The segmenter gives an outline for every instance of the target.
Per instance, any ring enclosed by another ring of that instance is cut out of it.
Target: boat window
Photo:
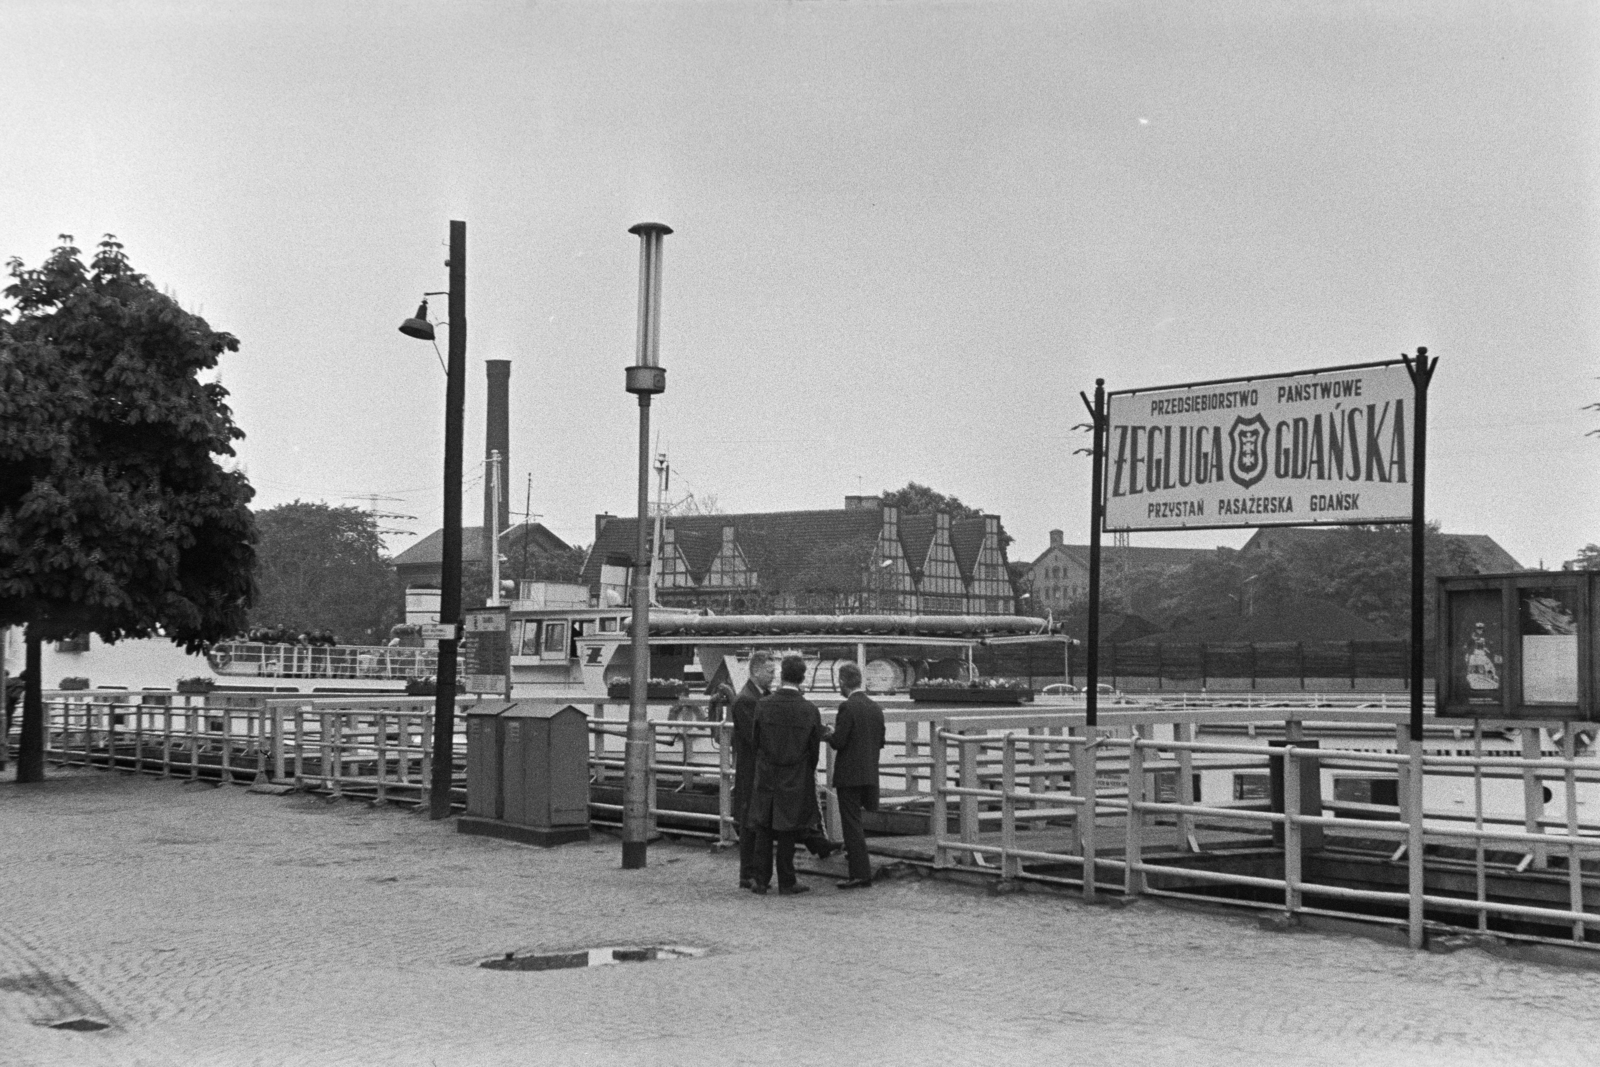
[[[607,617],[599,619],[600,629],[601,632],[618,632],[620,619],[613,617]]]
[[[1266,801],[1270,799],[1270,775],[1261,773],[1235,773],[1233,777],[1233,797],[1235,801]]]
[[[537,656],[539,652],[539,635],[540,622],[536,620],[526,620],[521,641],[518,647],[518,654],[524,656]]]
[[[565,620],[559,621],[552,620],[544,623],[544,655],[565,655],[567,651],[567,642],[568,624]]]

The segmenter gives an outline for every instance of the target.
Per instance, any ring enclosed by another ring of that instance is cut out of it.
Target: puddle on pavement
[[[86,1018],[77,1018],[55,1023],[41,1024],[57,1030],[83,1032],[90,1032],[104,1030],[110,1028],[108,1023]]]
[[[510,971],[539,971],[604,966],[627,963],[696,958],[706,955],[709,949],[677,945],[648,945],[644,946],[610,946],[564,952],[518,956],[514,953],[507,953],[502,957],[481,962],[480,968]]]

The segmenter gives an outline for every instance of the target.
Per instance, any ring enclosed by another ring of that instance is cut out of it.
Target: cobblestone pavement
[[[1593,1064],[1600,1048],[1600,974],[1507,961],[1473,950],[1437,956],[1350,937],[1267,931],[1248,918],[1176,910],[1151,903],[1115,910],[1042,894],[992,895],[948,883],[908,878],[845,894],[818,877],[807,897],[756,896],[735,890],[736,858],[691,845],[653,845],[647,870],[622,872],[614,839],[545,850],[474,837],[395,809],[91,772],[54,771],[43,786],[0,786],[0,1064],[314,1064],[319,1065],[1008,1063],[1229,1064]],[[502,972],[476,966],[502,954],[632,943],[673,943],[710,948],[705,958],[547,972]],[[61,1031],[42,1025],[81,1017],[111,1024],[101,1032]]]

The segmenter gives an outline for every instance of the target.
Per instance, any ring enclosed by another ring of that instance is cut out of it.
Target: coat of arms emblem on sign
[[[1229,432],[1231,447],[1229,470],[1231,479],[1244,488],[1249,488],[1263,479],[1267,472],[1267,437],[1269,430],[1267,423],[1260,414],[1248,418],[1236,417]]]

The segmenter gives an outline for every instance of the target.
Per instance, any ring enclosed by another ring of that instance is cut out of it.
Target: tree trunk
[[[44,713],[41,691],[42,658],[41,653],[41,640],[30,625],[25,636],[25,666],[27,677],[23,699],[23,717],[17,761],[16,780],[19,784],[44,781],[45,730]]]

